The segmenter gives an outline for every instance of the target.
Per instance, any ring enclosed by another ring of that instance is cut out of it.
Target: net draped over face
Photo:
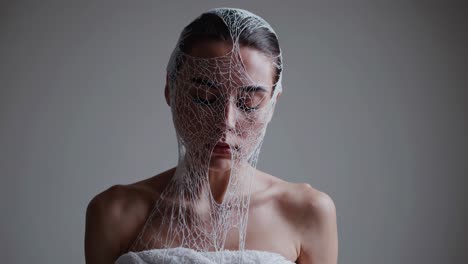
[[[238,250],[245,250],[246,231],[252,180],[255,174],[258,157],[267,126],[272,116],[277,96],[281,91],[281,69],[269,93],[258,88],[272,84],[256,83],[249,75],[241,58],[239,36],[244,31],[254,31],[259,28],[264,28],[274,33],[270,25],[257,15],[241,9],[227,8],[217,8],[206,12],[219,16],[228,28],[231,38],[232,49],[223,55],[211,58],[196,57],[180,50],[186,35],[182,33],[170,59],[167,69],[170,104],[179,147],[179,159],[174,176],[157,198],[153,208],[141,232],[130,249],[149,249],[182,247],[194,249],[198,251],[221,251],[225,249],[225,243],[228,238],[238,241]],[[213,149],[220,141],[229,145],[231,153],[229,182],[222,201],[216,201],[210,189],[209,168]],[[271,57],[267,61],[271,64],[266,66],[276,70],[281,68],[281,54],[273,55],[262,52],[263,55]],[[241,253],[239,263],[243,262]]]

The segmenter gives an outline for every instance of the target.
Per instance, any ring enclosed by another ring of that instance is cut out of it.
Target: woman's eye
[[[192,101],[197,104],[204,105],[210,105],[214,103],[218,100],[218,96],[217,96],[214,94],[207,91],[198,91],[192,94],[191,95]]]
[[[255,111],[260,107],[252,105],[250,101],[246,100],[246,98],[244,97],[242,97],[238,99],[236,105],[238,108],[245,112],[251,112]]]
[[[217,99],[213,99],[209,100],[210,99],[195,96],[195,97],[192,98],[193,102],[197,103],[198,104],[205,105],[209,105],[213,104],[216,100]]]
[[[192,79],[193,85],[189,90],[189,94],[193,102],[200,105],[210,105],[218,101],[219,94],[217,89],[214,88],[213,84],[211,84],[211,82],[196,78]]]
[[[249,112],[257,110],[265,104],[266,102],[264,93],[258,92],[244,92],[246,93],[241,93],[237,101],[237,105],[240,109],[244,111]]]

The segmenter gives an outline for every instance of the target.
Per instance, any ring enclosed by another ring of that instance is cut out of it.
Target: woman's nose
[[[225,104],[224,105],[222,122],[219,123],[221,123],[222,129],[230,130],[234,130],[236,126],[237,114],[235,103],[230,100],[226,100]]]

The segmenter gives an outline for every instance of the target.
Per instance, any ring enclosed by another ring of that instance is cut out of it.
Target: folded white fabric
[[[233,263],[256,264],[262,263],[275,264],[288,264],[293,263],[280,254],[266,251],[251,250],[239,251],[229,251],[229,250],[213,252],[200,252],[187,248],[177,247],[179,248],[161,249],[155,249],[137,252],[129,252],[119,257],[115,263],[118,264],[218,264],[223,263],[228,264]],[[242,262],[239,262],[242,254],[243,252]]]

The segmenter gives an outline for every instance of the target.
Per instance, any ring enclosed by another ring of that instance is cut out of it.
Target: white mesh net
[[[245,10],[229,8],[219,8],[206,12],[218,16],[223,22],[228,31],[230,50],[221,56],[211,57],[197,57],[182,48],[193,34],[190,30],[183,31],[167,66],[170,103],[179,146],[179,159],[175,174],[159,196],[142,230],[131,247],[130,251],[182,247],[189,248],[199,251],[223,251],[226,247],[226,241],[230,241],[230,249],[244,251],[252,180],[256,172],[256,165],[267,125],[272,116],[277,96],[281,91],[281,53],[271,54],[264,50],[260,52],[265,56],[273,72],[271,82],[260,83],[250,76],[242,59],[241,50],[244,46],[242,35],[252,34],[261,29],[276,35],[270,25],[261,18]],[[215,200],[211,184],[220,180],[214,178],[211,168],[216,159],[226,159],[227,154],[229,168],[224,191]],[[238,263],[242,263],[242,255],[240,253]],[[220,145],[226,147],[216,149]],[[237,245],[234,249],[232,241]]]

